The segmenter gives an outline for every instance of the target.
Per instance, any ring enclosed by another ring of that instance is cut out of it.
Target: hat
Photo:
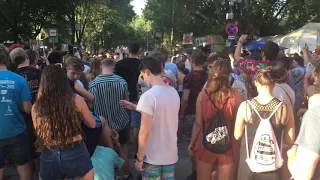
[[[23,50],[24,46],[23,45],[17,44],[12,44],[9,50],[11,51],[15,49],[16,48],[22,48]]]
[[[27,55],[24,49],[23,49],[19,47],[14,49],[10,52],[10,57],[13,62],[16,58],[21,57],[26,57]]]

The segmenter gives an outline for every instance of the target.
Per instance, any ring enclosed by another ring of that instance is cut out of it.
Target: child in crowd
[[[91,158],[92,163],[94,168],[94,179],[97,180],[113,180],[115,176],[115,169],[119,169],[123,166],[124,162],[125,153],[122,151],[121,146],[119,142],[119,135],[115,130],[111,130],[111,134],[110,132],[112,142],[114,145],[114,149],[107,147],[101,146],[97,146],[93,155]]]

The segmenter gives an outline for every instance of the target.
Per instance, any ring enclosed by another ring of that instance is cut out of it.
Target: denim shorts
[[[27,164],[30,160],[31,159],[30,154],[29,142],[28,138],[28,134],[27,132],[23,132],[23,133],[19,135],[8,139],[4,139],[0,140],[0,169],[2,169],[5,165],[5,160],[6,156],[8,153],[12,153],[12,157],[16,165],[20,166],[23,165]]]
[[[65,148],[61,149],[47,149],[42,152],[40,158],[40,176],[42,180],[54,180],[61,179],[65,178],[72,179],[83,177],[93,168],[89,154],[84,143],[82,141],[80,142]]]

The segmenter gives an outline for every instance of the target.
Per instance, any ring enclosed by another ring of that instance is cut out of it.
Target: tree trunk
[[[12,31],[13,35],[13,39],[14,43],[18,43],[19,29],[18,31],[17,19],[15,18],[14,17]]]
[[[71,35],[71,44],[74,45],[75,41],[75,6],[73,6],[71,18],[71,32],[72,30]]]

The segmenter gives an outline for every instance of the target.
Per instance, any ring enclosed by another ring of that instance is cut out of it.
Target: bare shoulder
[[[204,91],[200,91],[200,93],[198,95],[197,99],[197,103],[201,103],[202,101],[202,92]]]
[[[77,108],[81,109],[85,103],[84,99],[80,96],[76,95],[74,98],[74,101]]]

